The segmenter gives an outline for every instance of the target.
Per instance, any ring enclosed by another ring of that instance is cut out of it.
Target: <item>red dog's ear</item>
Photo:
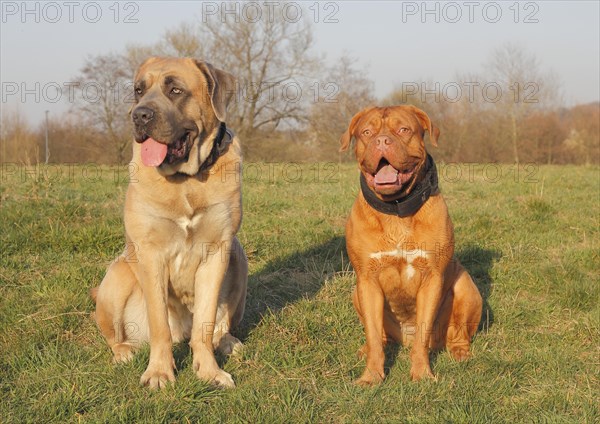
[[[357,125],[359,120],[368,112],[374,108],[368,108],[359,112],[353,116],[350,123],[348,128],[345,133],[341,136],[340,141],[341,146],[339,150],[341,152],[346,151],[349,147]]]
[[[430,139],[433,145],[437,147],[438,145],[437,141],[440,134],[440,130],[435,126],[432,123],[429,117],[425,112],[420,109],[413,106],[413,109],[416,116],[424,129],[429,131]]]

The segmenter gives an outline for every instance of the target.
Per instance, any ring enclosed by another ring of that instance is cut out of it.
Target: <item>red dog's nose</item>
[[[378,149],[383,151],[388,149],[387,148],[393,143],[393,140],[387,136],[385,135],[381,135],[376,138],[376,144]]]

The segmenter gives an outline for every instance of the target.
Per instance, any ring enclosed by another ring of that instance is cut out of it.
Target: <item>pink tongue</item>
[[[379,170],[374,177],[374,182],[377,184],[394,184],[398,182],[398,171],[388,164]]]
[[[155,167],[161,164],[164,160],[167,154],[168,145],[163,144],[158,142],[152,138],[148,138],[147,140],[142,143],[141,150],[141,154],[143,165]]]

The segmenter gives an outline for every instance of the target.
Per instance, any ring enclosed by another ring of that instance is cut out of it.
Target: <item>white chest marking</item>
[[[179,270],[181,267],[183,263],[184,255],[182,252],[178,252],[175,256],[173,262],[174,268],[175,270]]]
[[[181,217],[176,219],[176,224],[185,232],[193,231],[198,225],[203,216],[203,214],[195,214],[197,215],[193,215],[191,218],[185,217]]]
[[[407,280],[410,280],[415,274],[415,269],[412,265],[408,264],[404,269],[404,273]]]
[[[427,259],[428,251],[420,249],[411,249],[407,250],[398,248],[390,251],[386,251],[371,253],[370,257],[374,259],[381,259],[385,257],[395,257],[404,259],[410,265],[415,258],[420,258]]]

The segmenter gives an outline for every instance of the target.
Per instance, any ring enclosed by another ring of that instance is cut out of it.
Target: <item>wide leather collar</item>
[[[199,172],[205,171],[211,167],[218,159],[221,155],[226,149],[228,145],[233,139],[233,135],[227,127],[225,123],[221,122],[218,132],[213,143],[213,146],[206,160],[202,164],[199,170]],[[225,137],[226,134],[229,137]]]
[[[403,197],[393,201],[382,201],[369,187],[363,174],[361,172],[360,181],[361,190],[365,199],[369,205],[379,212],[400,217],[407,217],[415,214],[426,202],[432,194],[436,193],[438,189],[438,178],[436,165],[432,157],[427,153],[424,176],[421,180],[417,182],[409,194]]]

